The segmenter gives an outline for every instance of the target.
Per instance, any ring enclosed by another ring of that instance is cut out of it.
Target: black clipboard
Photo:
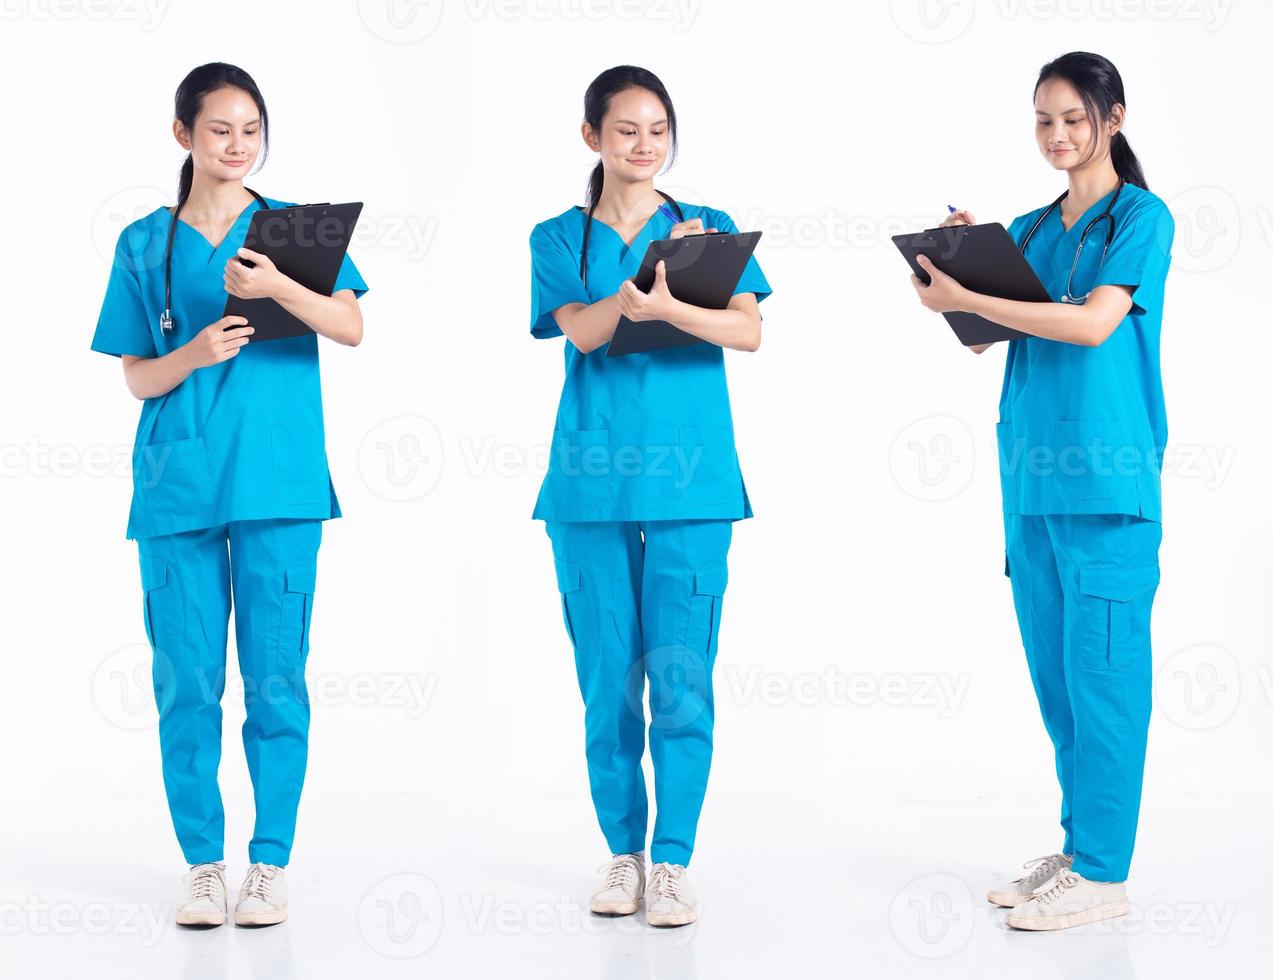
[[[653,286],[657,261],[664,260],[668,287],[674,298],[693,305],[710,309],[726,308],[762,233],[754,231],[743,233],[715,233],[685,236],[678,239],[661,239],[650,242],[640,268],[633,281],[637,288],[647,292]],[[607,350],[608,357],[680,347],[706,342],[665,321],[655,320],[636,322],[621,316]]]
[[[929,229],[915,234],[893,236],[892,240],[914,272],[926,286],[930,278],[917,261],[918,254],[926,255],[939,270],[951,276],[963,286],[976,292],[1007,299],[1029,302],[1053,302],[1051,297],[1020,250],[1001,223],[973,224]],[[967,312],[954,312],[943,314],[961,343],[968,346],[1025,338],[1029,335]]]
[[[327,295],[331,294],[363,206],[362,202],[340,204],[320,203],[281,208],[263,208],[254,212],[242,247],[267,255],[282,273],[309,289]],[[244,316],[254,329],[248,342],[287,338],[313,333],[312,329],[271,298],[243,299],[229,295],[222,315]]]

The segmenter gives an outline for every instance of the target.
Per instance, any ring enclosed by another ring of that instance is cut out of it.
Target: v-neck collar
[[[1057,220],[1062,232],[1062,238],[1068,238],[1077,230],[1081,235],[1081,230],[1090,221],[1094,211],[1101,209],[1097,213],[1101,213],[1112,197],[1118,190],[1118,184],[1113,189],[1089,206],[1070,227],[1066,228],[1061,217],[1061,206],[1056,207]]]
[[[647,219],[630,242],[625,242],[619,232],[607,223],[593,216],[589,216],[586,209],[581,209],[586,223],[590,221],[602,227],[620,243],[620,257],[622,261],[647,237],[647,233],[651,232],[656,218],[661,214],[663,205],[659,206]]]
[[[205,235],[192,225],[178,217],[176,221],[179,226],[184,226],[200,240],[214,254],[220,251],[225,244],[229,241],[242,221],[249,216],[254,209],[259,209],[259,204],[254,197],[245,207],[235,219],[219,243],[214,245]],[[169,209],[163,208],[170,221],[173,216]]]

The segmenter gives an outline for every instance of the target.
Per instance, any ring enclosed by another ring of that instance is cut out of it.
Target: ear
[[[173,131],[174,137],[182,148],[189,152],[192,148],[190,139],[183,123],[178,119],[173,119]]]
[[[600,142],[597,134],[590,124],[585,121],[581,123],[581,136],[588,147],[594,152],[600,153]]]
[[[1111,109],[1107,125],[1109,132],[1111,138],[1120,131],[1125,122],[1125,107],[1121,104],[1116,103]]]

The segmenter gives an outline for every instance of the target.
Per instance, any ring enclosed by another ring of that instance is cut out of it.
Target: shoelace
[[[685,870],[683,866],[660,863],[653,868],[649,889],[657,898],[665,896],[679,900],[679,888],[681,881],[681,876]]]
[[[1042,905],[1050,905],[1061,899],[1069,889],[1080,882],[1079,876],[1067,868],[1062,867],[1051,880],[1034,892],[1034,898]]]
[[[258,898],[268,902],[275,873],[274,867],[257,862],[250,867],[240,893],[240,900],[247,898]]]
[[[1057,871],[1064,866],[1060,855],[1054,854],[1031,859],[1022,866],[1028,874],[1017,880],[1023,882],[1037,876],[1041,879],[1041,883],[1052,877]]]
[[[606,874],[603,884],[604,889],[619,887],[626,888],[634,884],[638,876],[637,858],[633,855],[622,855],[601,866],[597,870]]]
[[[218,891],[223,888],[220,866],[214,863],[207,863],[194,866],[190,873],[190,897],[194,899],[205,898],[215,899]]]

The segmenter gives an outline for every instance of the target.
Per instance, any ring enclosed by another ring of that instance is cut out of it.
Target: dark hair
[[[646,69],[629,65],[622,65],[608,69],[596,77],[589,86],[584,96],[584,121],[599,133],[611,100],[615,95],[632,88],[640,88],[648,90],[660,100],[667,115],[671,150],[668,162],[669,167],[675,158],[677,142],[676,115],[668,92],[658,77]],[[587,191],[587,201],[590,212],[601,196],[604,177],[604,167],[599,161],[590,175]]]
[[[1044,65],[1040,71],[1034,91],[1050,78],[1061,78],[1069,82],[1078,92],[1089,117],[1093,122],[1093,129],[1099,138],[1098,127],[1108,119],[1115,103],[1126,107],[1122,78],[1113,63],[1102,56],[1088,52],[1069,52]],[[1121,180],[1148,190],[1142,167],[1121,129],[1111,139],[1110,149],[1111,161]],[[1096,152],[1099,143],[1095,141],[1088,159]]]
[[[215,91],[227,87],[240,89],[253,99],[259,112],[263,141],[262,164],[268,154],[268,115],[263,98],[255,82],[247,72],[231,64],[216,62],[196,67],[182,81],[176,90],[174,115],[189,131],[193,131],[196,119],[202,108],[205,97]],[[193,185],[193,156],[188,155],[181,169],[177,204],[178,210],[187,198]]]

